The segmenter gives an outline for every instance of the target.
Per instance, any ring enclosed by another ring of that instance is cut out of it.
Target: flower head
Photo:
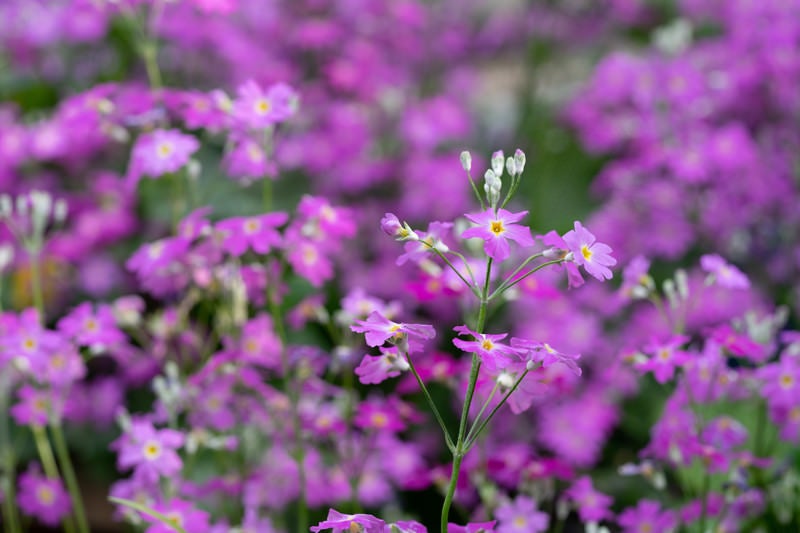
[[[59,479],[50,479],[41,474],[37,465],[31,467],[24,473],[20,475],[18,501],[20,507],[24,513],[36,517],[45,524],[55,527],[71,510],[71,502],[68,494]]]
[[[529,228],[515,223],[526,216],[528,212],[524,211],[517,213],[513,213],[499,208],[496,213],[493,209],[488,209],[484,212],[465,216],[472,222],[478,226],[466,230],[462,234],[462,238],[480,238],[485,241],[484,248],[487,255],[497,261],[502,261],[509,257],[510,251],[508,240],[514,241],[521,246],[525,247],[534,245],[534,241]]]
[[[574,261],[579,265],[583,266],[587,273],[601,281],[611,279],[612,273],[609,267],[616,265],[616,260],[610,255],[612,251],[608,245],[596,242],[595,236],[585,228],[582,225],[579,221],[574,221],[574,230],[571,230],[564,235],[563,239],[574,256]]]
[[[329,512],[326,520],[321,522],[316,526],[311,527],[310,530],[315,533],[324,531],[330,529],[331,533],[384,533],[385,529],[385,522],[377,517],[367,514],[344,514],[329,508]]]
[[[381,346],[388,340],[393,338],[397,341],[401,340],[406,336],[423,340],[432,339],[435,335],[435,330],[431,325],[398,323],[388,319],[377,311],[373,311],[366,320],[357,321],[355,325],[351,326],[351,330],[358,333],[365,333],[365,339],[368,345],[374,347]]]
[[[746,275],[736,267],[730,264],[717,254],[709,254],[701,256],[700,260],[701,268],[708,273],[716,283],[723,287],[734,289],[746,289],[750,287],[750,283]]]

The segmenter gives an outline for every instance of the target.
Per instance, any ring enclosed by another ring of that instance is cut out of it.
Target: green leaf
[[[181,526],[177,524],[171,519],[161,513],[139,503],[135,501],[114,497],[109,497],[109,500],[114,503],[125,506],[142,513],[150,516],[160,521],[165,525],[174,529],[179,533],[188,533]]]

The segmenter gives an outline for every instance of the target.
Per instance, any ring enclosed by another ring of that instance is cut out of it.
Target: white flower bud
[[[496,380],[500,387],[506,389],[510,389],[515,384],[515,379],[513,375],[507,372],[503,372],[497,376]]]
[[[505,158],[502,149],[493,153],[491,160],[491,165],[492,169],[497,177],[499,178],[502,176],[503,172]]]
[[[14,256],[14,251],[13,247],[9,244],[0,245],[0,274],[11,264]]]
[[[68,212],[68,207],[66,203],[63,199],[59,199],[54,203],[53,216],[54,219],[57,224],[62,224],[65,222]]]
[[[677,290],[677,292],[680,297],[684,301],[688,299],[689,291],[688,282],[688,278],[685,270],[681,269],[678,269],[675,274],[675,278]]]
[[[13,212],[13,208],[11,198],[8,194],[0,195],[0,218],[7,218],[11,216]]]
[[[470,152],[466,151],[461,151],[460,158],[461,164],[463,169],[468,173],[471,169],[472,161]]]
[[[517,173],[522,174],[522,171],[525,170],[525,152],[524,152],[518,148],[514,155],[514,165],[517,169]]]
[[[502,183],[496,172],[489,168],[484,175],[484,189],[488,203],[494,208],[497,204],[499,200]]]
[[[512,157],[508,157],[506,161],[506,170],[510,176],[514,177],[517,173],[515,160]]]

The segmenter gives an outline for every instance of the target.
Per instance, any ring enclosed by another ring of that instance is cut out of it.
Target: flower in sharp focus
[[[584,227],[579,221],[574,221],[574,229],[564,234],[563,239],[568,247],[569,251],[573,253],[574,261],[579,265],[583,266],[587,273],[601,281],[611,279],[612,273],[609,267],[616,265],[616,260],[611,255],[612,249],[607,245],[596,241],[596,237]]]
[[[513,213],[503,209],[498,209],[496,213],[493,209],[487,209],[486,211],[473,215],[467,214],[466,218],[478,226],[470,228],[462,233],[462,238],[480,238],[485,241],[484,250],[487,255],[497,261],[502,261],[509,257],[510,251],[508,240],[512,240],[524,248],[535,244],[529,228],[515,223],[526,216],[528,211]]]
[[[460,349],[468,353],[474,352],[478,354],[487,370],[491,372],[496,372],[500,369],[505,368],[511,364],[520,361],[523,351],[515,347],[499,342],[507,336],[507,334],[487,334],[474,332],[465,326],[457,326],[453,329],[460,335],[470,335],[474,339],[469,341],[457,338],[453,339],[453,343]]]

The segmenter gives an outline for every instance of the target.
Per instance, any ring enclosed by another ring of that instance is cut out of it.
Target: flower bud
[[[517,173],[515,160],[512,157],[508,157],[506,161],[506,170],[510,176],[514,177]]]
[[[471,154],[467,151],[462,151],[460,155],[460,159],[462,167],[468,173],[471,169],[472,162],[471,158]]]
[[[502,177],[505,158],[502,149],[493,153],[491,160],[491,165],[492,169],[498,178]]]
[[[488,203],[494,208],[498,203],[502,186],[501,180],[493,170],[490,169],[486,171],[484,178],[484,189]]]
[[[517,148],[514,155],[515,167],[518,174],[522,174],[526,161],[526,156],[524,152]]]

